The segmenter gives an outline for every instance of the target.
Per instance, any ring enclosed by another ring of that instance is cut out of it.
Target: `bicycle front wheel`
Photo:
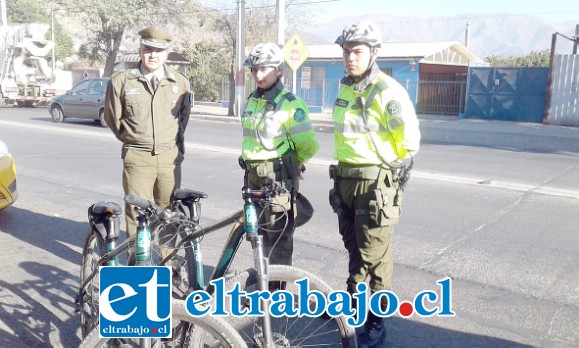
[[[188,342],[184,342],[183,346],[195,347],[230,348],[242,348],[247,347],[247,345],[237,331],[228,322],[221,318],[208,316],[198,317],[193,317],[188,314],[186,310],[186,303],[182,300],[172,300],[172,306],[173,320],[176,321],[186,322],[194,328],[195,334],[188,338]],[[98,326],[85,336],[78,348],[91,348],[108,346],[111,342],[116,343],[118,339],[100,338]],[[169,340],[161,339],[161,341],[156,340],[152,340],[152,346],[174,346]]]
[[[318,347],[322,346],[335,347],[356,347],[356,338],[354,329],[346,323],[346,317],[328,318],[299,316],[291,317],[283,316],[281,317],[271,317],[272,336],[275,347]],[[285,290],[293,294],[295,309],[299,300],[299,287],[293,282],[301,279],[308,278],[310,291],[315,290],[319,291],[326,296],[332,291],[331,287],[320,278],[311,273],[292,266],[276,265],[269,265],[267,270],[269,281],[273,282],[277,281],[285,283]],[[240,333],[248,345],[263,347],[263,337],[261,322],[258,318],[249,316],[235,317],[229,316],[228,320]],[[257,290],[257,272],[253,269],[249,269],[232,278],[227,280],[229,290],[236,283],[240,284],[240,289],[249,293]]]

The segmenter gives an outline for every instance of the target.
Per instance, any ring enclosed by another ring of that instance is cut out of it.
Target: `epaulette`
[[[291,102],[295,101],[298,98],[290,91],[289,91],[284,95],[283,99],[284,98],[290,101]]]

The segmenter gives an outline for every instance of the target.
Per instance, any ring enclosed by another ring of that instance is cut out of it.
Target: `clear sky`
[[[570,21],[576,21],[579,25],[579,3],[575,0],[444,0],[313,0],[286,0],[286,5],[295,4],[313,4],[322,11],[315,16],[321,19],[329,19],[344,16],[370,14],[389,14],[396,16],[441,17],[451,16],[468,13],[511,13],[517,15],[529,15],[544,18],[555,23]],[[251,4],[251,0],[246,0],[246,4]]]

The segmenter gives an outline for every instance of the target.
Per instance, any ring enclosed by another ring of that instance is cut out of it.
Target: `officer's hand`
[[[304,164],[300,164],[299,169],[300,173],[299,178],[299,180],[304,180],[303,172],[304,173],[306,169],[306,168]]]

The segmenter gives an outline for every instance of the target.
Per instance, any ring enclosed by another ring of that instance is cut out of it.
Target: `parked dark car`
[[[102,127],[107,127],[104,117],[104,110],[105,94],[110,78],[91,78],[83,80],[77,84],[70,90],[66,92],[66,94],[53,97],[49,106],[49,113],[51,114],[53,122],[62,122],[67,118],[77,118],[92,119],[99,123]]]

